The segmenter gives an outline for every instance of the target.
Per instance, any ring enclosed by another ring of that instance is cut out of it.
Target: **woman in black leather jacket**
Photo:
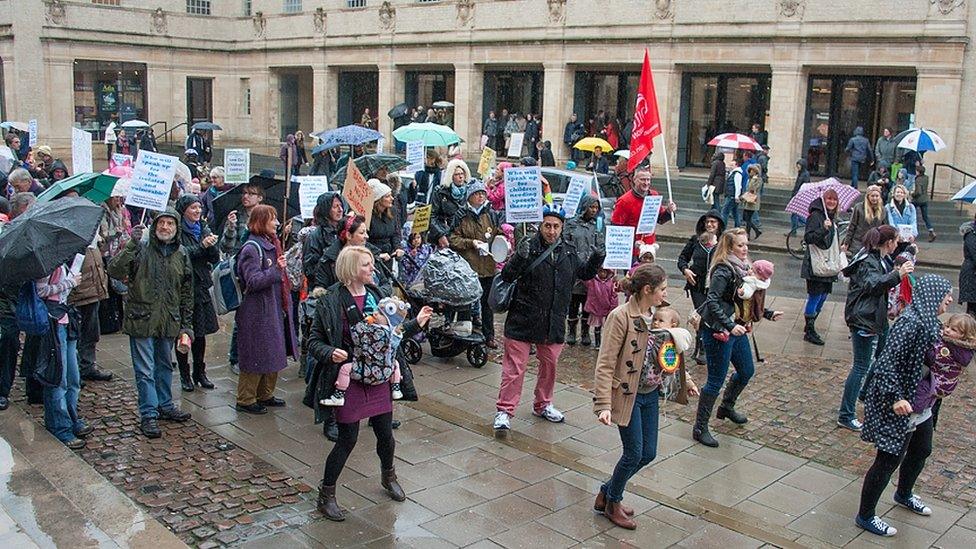
[[[705,305],[702,314],[701,339],[706,356],[708,376],[707,382],[701,391],[693,435],[693,439],[709,447],[717,447],[718,443],[708,431],[708,422],[712,409],[725,380],[730,362],[735,369],[716,414],[717,419],[729,419],[738,424],[744,424],[749,420],[734,409],[736,401],[754,372],[753,356],[748,337],[753,322],[737,319],[736,306],[743,304],[737,292],[751,265],[748,253],[748,237],[744,229],[736,228],[723,232],[713,257]],[[781,317],[782,312],[764,309],[763,318],[774,321]]]
[[[710,210],[700,217],[696,226],[695,234],[690,237],[678,257],[677,263],[678,269],[687,281],[684,287],[686,293],[691,299],[694,307],[701,315],[701,308],[705,301],[707,292],[706,283],[708,272],[715,246],[709,247],[702,243],[702,234],[707,233],[717,236],[724,232],[725,226],[718,210]],[[695,345],[694,358],[698,364],[705,364],[704,358],[701,353],[701,339],[697,336]]]
[[[888,291],[897,286],[903,276],[913,272],[915,266],[909,261],[894,271],[889,257],[898,245],[898,231],[890,225],[882,225],[866,232],[862,240],[863,248],[851,261],[843,272],[850,280],[844,313],[846,323],[850,331],[853,350],[852,367],[846,380],[837,420],[839,426],[857,432],[861,431],[862,423],[856,419],[855,408],[858,395],[873,358],[879,354],[888,332]]]

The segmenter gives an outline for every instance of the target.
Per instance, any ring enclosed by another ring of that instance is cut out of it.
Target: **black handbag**
[[[503,279],[501,273],[496,274],[492,281],[488,301],[489,307],[496,313],[506,313],[511,304],[517,281],[524,276],[532,272],[555,248],[558,243],[558,239],[557,242],[552,244],[531,263],[524,273],[520,275],[512,282],[508,282]]]

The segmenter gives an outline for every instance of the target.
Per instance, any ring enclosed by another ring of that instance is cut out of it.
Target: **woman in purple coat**
[[[255,414],[265,414],[268,407],[282,407],[286,403],[273,395],[278,373],[287,366],[287,356],[297,357],[296,338],[294,334],[290,302],[290,289],[285,270],[285,261],[280,242],[276,236],[276,213],[273,207],[259,204],[252,210],[248,222],[249,237],[240,250],[237,263],[243,292],[243,300],[235,316],[239,331],[238,348],[240,373],[238,383],[237,410]]]

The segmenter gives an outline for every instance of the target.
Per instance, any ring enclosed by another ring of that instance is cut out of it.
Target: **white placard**
[[[82,270],[83,264],[85,258],[85,254],[76,254],[73,260],[69,269],[71,274],[80,274]]]
[[[606,228],[605,247],[606,251],[606,256],[603,263],[603,268],[610,269],[628,269],[632,266],[634,242],[635,230],[633,227],[608,225]]]
[[[28,122],[29,144],[30,147],[36,147],[38,140],[38,123],[36,119],[30,119]]]
[[[329,189],[327,176],[294,176],[293,180],[299,182],[299,200],[302,219],[312,219],[315,206],[320,195],[328,191]]]
[[[250,149],[225,149],[224,156],[225,183],[237,185],[245,183],[249,180],[250,174]]]
[[[575,217],[577,209],[584,193],[588,193],[592,181],[592,177],[587,175],[574,175],[571,179],[565,195],[565,198],[562,206],[566,214],[567,219]]]
[[[126,205],[131,206],[145,208],[156,211],[162,211],[166,209],[175,174],[178,158],[172,156],[144,151],[140,151],[131,179],[131,188],[126,198]]]
[[[507,155],[509,157],[521,157],[521,152],[523,144],[524,138],[524,133],[512,133],[510,137],[509,148],[508,146]]]
[[[92,134],[84,130],[77,128],[72,128],[72,166],[74,174],[93,172],[92,153]]]
[[[651,234],[655,232],[656,227],[659,215],[660,208],[664,197],[660,195],[649,195],[644,197],[642,208],[636,231],[639,234]]]
[[[412,141],[406,143],[406,160],[411,164],[404,169],[409,172],[414,172],[422,170],[424,167],[424,162],[425,146],[423,141]]]
[[[907,224],[898,224],[897,227],[899,235],[899,240],[903,242],[908,242],[912,240],[915,236],[914,226]]]
[[[385,138],[381,137],[377,140],[376,145],[376,154],[382,154],[384,153],[385,145]]]
[[[539,167],[523,167],[521,168],[510,168],[504,171],[506,218],[507,223],[536,222],[542,222],[542,193]]]
[[[133,156],[124,154],[117,153],[113,153],[112,158],[112,162],[117,166],[133,166],[134,160]]]

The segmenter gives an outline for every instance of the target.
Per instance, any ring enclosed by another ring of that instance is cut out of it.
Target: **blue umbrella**
[[[323,151],[327,150],[333,147],[326,146],[325,144],[321,143],[312,148],[312,155],[315,155],[320,153]]]
[[[951,200],[972,203],[976,202],[976,179],[974,181],[966,185],[951,198]]]
[[[897,147],[900,148],[912,150],[919,152],[926,151],[938,151],[944,149],[946,145],[942,139],[936,132],[922,128],[909,130],[899,135]]]
[[[343,145],[360,145],[377,140],[383,137],[381,133],[371,129],[356,125],[348,125],[334,129],[313,134],[321,140],[321,147],[328,149]]]

